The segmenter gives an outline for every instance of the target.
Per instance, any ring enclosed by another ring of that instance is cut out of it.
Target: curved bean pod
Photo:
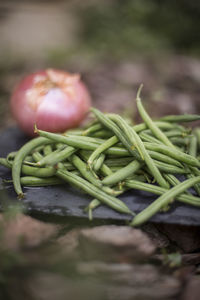
[[[32,150],[38,146],[43,145],[51,143],[50,142],[48,138],[38,137],[28,142],[23,146],[21,148],[17,153],[14,159],[13,165],[12,168],[12,176],[14,188],[19,198],[22,198],[24,195],[21,186],[20,180],[20,176],[22,165],[22,163],[24,159]]]
[[[137,226],[142,224],[148,220],[155,214],[163,207],[170,203],[172,201],[179,195],[189,188],[200,182],[200,176],[186,180],[178,185],[167,191],[141,212],[135,216],[133,220],[130,224],[132,226]]]

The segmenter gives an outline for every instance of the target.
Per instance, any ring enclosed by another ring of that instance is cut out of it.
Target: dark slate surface
[[[22,201],[29,212],[43,213],[59,216],[68,216],[87,217],[87,213],[84,213],[83,209],[89,202],[92,198],[66,184],[65,186],[39,187],[24,188],[26,197]],[[159,213],[150,220],[153,222],[158,222],[179,224],[192,225],[200,225],[200,208],[197,208],[178,203],[174,203],[171,209],[166,213]],[[11,151],[15,151],[28,140],[17,128],[9,128],[0,133],[0,156],[6,156]],[[143,209],[157,197],[145,192],[135,191],[131,190],[120,197],[131,209],[137,213]],[[124,220],[128,220],[131,218],[126,215],[118,213],[104,206],[101,206],[94,211],[93,216],[94,218],[103,219]],[[10,179],[10,171],[5,168],[0,166],[0,176],[1,180],[0,185],[0,190],[1,194],[5,189],[8,196],[15,202],[19,202],[13,189],[11,184],[3,184],[2,179]]]

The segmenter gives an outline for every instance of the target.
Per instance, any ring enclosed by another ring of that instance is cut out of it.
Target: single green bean
[[[159,140],[153,136],[150,135],[144,132],[141,132],[139,135],[142,140],[146,142],[156,143],[157,144],[162,144],[163,146],[163,143]]]
[[[194,131],[195,136],[196,134],[198,146],[198,151],[200,148],[200,128],[196,128]]]
[[[189,138],[188,137],[182,138],[184,137],[171,137],[170,140],[174,145],[179,146],[183,146],[181,145],[185,146],[188,146],[189,142]]]
[[[174,125],[168,122],[160,121],[156,121],[154,122],[156,126],[163,130],[167,130],[174,129]],[[141,123],[141,124],[134,125],[133,128],[137,133],[138,133],[145,130],[146,131],[148,127],[145,123]]]
[[[170,122],[180,123],[183,122],[191,122],[195,121],[200,120],[200,115],[190,114],[185,114],[181,115],[173,115],[165,116],[161,118],[160,119],[160,120]]]
[[[112,174],[113,173],[111,169],[104,163],[101,167],[101,169],[100,170],[103,175],[104,176],[108,176]]]
[[[194,135],[190,137],[189,150],[189,155],[196,157],[197,155],[197,137]]]
[[[111,131],[107,130],[100,130],[96,132],[95,132],[90,135],[92,137],[101,138],[105,138],[103,139],[109,138],[113,136],[113,133]]]
[[[106,141],[97,147],[96,150],[94,150],[88,159],[88,164],[91,166],[96,158],[98,158],[101,153],[113,146],[117,142],[115,138],[112,137],[110,138]]]
[[[21,172],[25,175],[27,175],[39,177],[50,177],[54,175],[56,171],[55,168],[51,167],[45,167],[43,168],[30,166],[23,164],[21,168]]]
[[[146,124],[156,137],[166,145],[170,147],[174,148],[174,146],[166,136],[152,120],[146,111],[143,106],[140,98],[140,94],[142,86],[143,85],[141,85],[138,91],[136,98],[137,107],[141,117]]]
[[[6,158],[0,158],[0,165],[8,168],[11,168],[12,166],[8,161]]]
[[[23,176],[25,177],[21,177],[20,181],[22,186],[31,186],[38,187],[43,186],[54,185],[63,184],[63,181],[59,178],[54,176],[46,178],[42,178],[33,176]]]
[[[70,146],[65,147],[65,148],[60,151],[57,151],[57,150],[44,157],[39,161],[38,161],[37,165],[39,166],[50,165],[54,165],[66,159],[70,156],[77,151],[76,149]]]
[[[6,158],[9,164],[9,162],[13,162],[13,161],[17,153],[17,151],[12,151],[14,152],[10,152],[7,156]]]
[[[166,131],[165,134],[168,138],[173,137],[186,137],[188,134],[189,133],[188,130],[182,131],[184,130],[176,129],[172,129],[174,130]]]
[[[19,198],[22,198],[24,195],[21,186],[20,180],[20,176],[22,165],[22,163],[24,159],[32,150],[38,146],[43,145],[49,144],[50,142],[48,138],[38,137],[28,142],[23,146],[21,148],[17,153],[14,159],[13,165],[12,168],[12,176],[14,188]]]
[[[148,151],[148,152],[152,159],[153,159],[163,162],[167,163],[171,165],[173,165],[179,167],[183,167],[181,163],[175,159],[170,157],[170,156],[157,152],[149,150]]]
[[[122,168],[114,173],[106,177],[102,180],[102,183],[106,185],[114,185],[130,176],[140,169],[142,165],[142,163],[137,161],[138,160],[134,160],[126,166],[127,167]]]
[[[80,135],[82,136],[67,135],[64,136],[71,138],[78,140],[77,139],[80,141],[80,140],[82,141],[94,143],[99,144],[99,145],[105,142],[106,140],[107,139],[95,138],[97,137],[84,136]]]
[[[91,126],[82,132],[83,137],[84,136],[87,135],[91,135],[90,134],[98,131],[102,129],[102,125],[100,123],[96,123],[98,124],[95,124]]]
[[[154,162],[158,169],[163,172],[173,174],[186,174],[190,171],[185,168],[180,168],[176,166],[168,164],[169,163],[166,163],[159,161],[154,160]]]
[[[130,225],[133,226],[137,226],[142,224],[148,220],[155,214],[163,207],[167,205],[171,202],[179,195],[183,193],[184,191],[193,186],[197,183],[200,182],[200,176],[194,178],[188,179],[176,186],[166,192],[158,198],[151,204],[141,212],[135,216],[133,220]]]
[[[92,214],[92,211],[101,205],[101,202],[97,199],[93,199],[87,207],[85,207],[84,211],[88,213],[88,217],[91,222],[93,218]]]
[[[65,134],[68,135],[66,134],[73,135],[77,135],[78,136],[83,135],[84,130],[78,129],[70,129],[72,130],[68,130],[64,132],[64,136]]]
[[[63,150],[66,146],[66,145],[60,142],[55,144],[55,149],[58,151]]]
[[[43,159],[43,156],[40,152],[36,151],[32,153],[33,160],[36,162],[37,162]]]
[[[133,158],[131,157],[125,157],[123,158],[114,158],[110,159],[112,158],[109,159],[109,158],[105,160],[106,165],[109,167],[115,167],[115,166],[119,167],[123,166],[123,167],[127,165],[129,163],[133,161]]]
[[[50,154],[50,152],[51,154],[53,150],[52,149],[51,145],[47,145],[45,146],[44,146],[43,150],[44,156],[46,156]]]
[[[99,168],[100,169],[104,162],[105,158],[105,154],[101,153],[100,155],[96,160],[94,164],[94,168],[93,166],[94,172],[98,172]]]

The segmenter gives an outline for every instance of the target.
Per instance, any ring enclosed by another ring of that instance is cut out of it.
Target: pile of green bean
[[[155,121],[151,119],[142,104],[139,91],[136,100],[137,108],[144,123],[133,125],[118,114],[105,114],[94,108],[90,109],[96,119],[85,128],[70,130],[63,134],[51,133],[36,129],[35,130],[40,136],[29,141],[16,152],[9,153],[6,158],[0,158],[0,164],[11,169],[14,188],[19,198],[25,197],[21,186],[41,186],[63,184],[67,182],[89,194],[94,198],[85,209],[92,220],[92,211],[101,204],[106,205],[120,213],[127,214],[133,217],[130,225],[138,226],[150,219],[153,215],[160,211],[167,211],[174,200],[195,206],[200,206],[200,162],[199,158],[200,140],[200,128],[192,129],[179,124],[192,121],[200,120],[200,115],[189,115],[167,116]],[[160,196],[146,208],[136,215],[127,206],[118,196],[129,189],[146,191]],[[191,186],[195,189],[196,195],[190,192]],[[181,174],[185,181],[180,182],[178,178]]]

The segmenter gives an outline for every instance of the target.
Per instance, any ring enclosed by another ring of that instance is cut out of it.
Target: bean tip
[[[24,196],[25,196],[23,192],[21,193],[19,193],[17,198],[20,200],[24,198]]]
[[[140,95],[143,87],[143,83],[141,84],[140,85],[138,89],[136,96],[136,100],[139,101],[140,99]]]
[[[38,129],[36,124],[34,124],[34,133],[38,133]]]

